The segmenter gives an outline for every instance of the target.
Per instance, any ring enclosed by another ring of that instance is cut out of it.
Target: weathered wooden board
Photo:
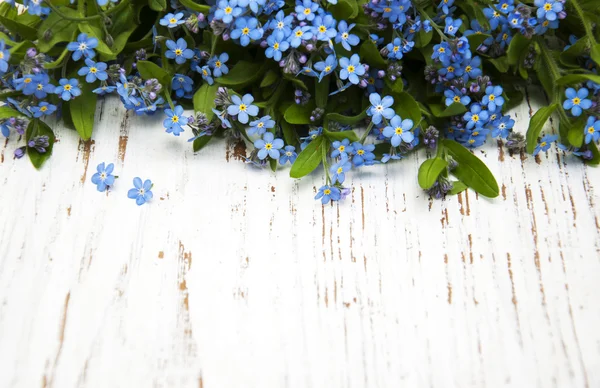
[[[342,203],[323,207],[312,198],[324,179],[319,173],[295,182],[284,172],[259,171],[238,161],[245,147],[214,143],[195,156],[185,139],[163,134],[159,118],[131,117],[115,99],[103,101],[97,109],[97,126],[92,142],[80,143],[75,133],[58,125],[55,154],[41,171],[35,171],[26,160],[13,160],[16,138],[0,145],[0,387],[328,387],[600,387],[600,218],[599,169],[588,168],[553,149],[536,159],[523,155],[510,156],[492,142],[476,152],[497,176],[502,196],[492,201],[469,192],[441,201],[430,201],[418,187],[416,177],[422,153],[399,163],[362,169],[351,174],[352,196]],[[97,164],[104,161],[116,163],[117,184],[109,194],[98,193],[90,180]],[[155,201],[139,208],[126,195],[134,176],[153,179]],[[524,105],[515,110],[518,131],[524,131],[534,107]]]

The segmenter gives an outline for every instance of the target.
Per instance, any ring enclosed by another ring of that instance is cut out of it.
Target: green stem
[[[372,121],[371,121],[368,126],[366,130],[359,140],[360,143],[363,144],[364,144],[364,142],[371,131],[374,125]]]
[[[430,21],[430,24],[436,31],[440,36],[440,37],[443,41],[447,41],[448,39],[445,34],[441,31],[439,26],[432,20],[425,10],[421,8],[417,8],[420,14]]]
[[[119,11],[125,7],[127,5],[128,5],[130,0],[122,0],[120,3],[104,12],[104,16],[106,16]]]
[[[594,45],[597,43],[594,35],[592,30],[591,23],[587,23],[585,16],[585,13],[581,7],[578,2],[578,0],[569,0],[570,3],[573,7],[577,13],[580,19],[587,36],[588,36],[590,40]]]
[[[329,185],[331,181],[330,175],[329,172],[329,165],[327,162],[327,154],[329,147],[329,143],[327,139],[325,139],[325,140],[322,144],[322,161],[323,165],[326,175],[326,184]]]

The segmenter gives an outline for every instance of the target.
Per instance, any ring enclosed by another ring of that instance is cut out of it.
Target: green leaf
[[[195,93],[193,97],[194,112],[201,112],[205,114],[208,121],[210,122],[214,116],[214,112],[212,110],[215,106],[215,98],[218,87],[217,85],[209,85],[205,82]]]
[[[595,63],[599,66],[600,66],[600,44],[596,44],[592,46],[590,52],[590,56]]]
[[[91,37],[98,39],[98,44],[95,50],[99,53],[102,60],[112,60],[116,59],[116,55],[114,54],[112,50],[104,41],[104,33],[102,29],[97,21],[93,20],[94,21],[82,22],[79,23],[79,30],[84,33]]]
[[[577,58],[585,54],[585,52],[589,45],[589,38],[586,36],[584,36],[560,54],[560,62],[564,65],[576,68],[581,67],[578,63]]]
[[[322,136],[318,136],[310,142],[305,149],[300,152],[290,171],[290,177],[295,178],[300,178],[306,176],[318,167],[322,160],[322,147],[329,147],[328,141]]]
[[[436,117],[450,117],[463,114],[467,112],[467,108],[461,103],[456,103],[456,102],[445,108],[442,104],[430,104],[428,105],[432,113]]]
[[[390,90],[395,93],[399,93],[403,92],[404,88],[404,84],[402,79],[398,78],[394,81],[392,81],[387,78],[386,77],[385,82],[385,83]]]
[[[563,76],[555,82],[559,85],[565,85],[581,83],[591,81],[595,83],[600,84],[600,76],[592,73],[587,74],[571,74]]]
[[[197,3],[191,0],[179,0],[180,3],[184,6],[194,11],[203,13],[207,16],[210,9],[211,8],[207,5],[197,4]]]
[[[469,187],[460,181],[452,181],[453,187],[450,191],[449,194],[451,195],[455,195],[467,189]]]
[[[279,76],[278,72],[271,70],[269,70],[261,82],[260,85],[261,89],[272,85],[278,80]]]
[[[155,11],[164,11],[167,7],[167,5],[166,0],[149,0],[148,3],[150,8]]]
[[[515,34],[510,43],[507,52],[508,65],[520,65],[523,59],[528,51],[529,46],[532,41],[521,34]]]
[[[311,114],[315,108],[315,103],[311,100],[310,102],[304,105],[294,104],[291,105],[285,110],[284,117],[287,122],[291,124],[310,124],[311,122],[310,118]]]
[[[476,49],[487,39],[491,37],[491,35],[487,34],[480,33],[477,33],[467,36],[471,50],[475,50]]]
[[[29,142],[33,138],[37,136],[48,136],[49,145],[45,153],[39,153],[35,148],[27,147],[27,153],[32,163],[36,169],[39,169],[52,153],[55,140],[55,135],[48,125],[39,119],[32,119],[29,123],[26,132],[26,141]]]
[[[348,125],[352,125],[357,123],[366,118],[366,109],[359,114],[355,116],[346,116],[336,113],[330,113],[325,116],[326,120],[331,121],[337,122],[341,124]]]
[[[0,106],[0,120],[2,120],[13,117],[23,117],[24,115],[18,111],[14,109],[7,106]]]
[[[514,90],[509,91],[505,90],[506,94],[505,100],[506,100],[505,104],[503,108],[505,112],[514,108],[518,106],[522,103],[524,97],[523,93],[519,90],[514,89],[516,90]]]
[[[583,143],[586,131],[586,125],[587,117],[581,116],[575,119],[561,118],[559,125],[559,131],[561,138],[564,142],[564,137],[566,137],[570,145],[579,148],[583,145]]]
[[[285,142],[288,145],[292,145],[296,147],[299,145],[299,141],[298,134],[293,125],[288,123],[284,120],[279,120],[279,124],[280,124]]]
[[[316,106],[320,108],[325,109],[329,95],[330,77],[326,77],[320,81],[315,77],[315,96]]]
[[[540,108],[533,116],[530,121],[529,127],[526,136],[527,144],[526,149],[528,153],[532,154],[537,144],[539,135],[543,127],[548,119],[552,114],[558,107],[556,103],[549,106]]]
[[[33,41],[37,39],[37,30],[34,28],[24,24],[22,24],[14,20],[9,19],[3,16],[0,16],[0,24],[13,34],[18,35],[25,39]]]
[[[64,60],[70,52],[69,50],[65,48],[61,54],[56,60],[52,62],[48,62],[44,63],[43,67],[46,69],[54,69],[62,66]]]
[[[26,40],[18,43],[10,49],[8,50],[11,55],[9,62],[12,64],[18,64],[22,61],[25,56],[28,49],[36,46],[30,41]]]
[[[353,130],[339,131],[333,131],[325,130],[324,128],[324,136],[328,138],[331,142],[336,141],[341,141],[345,139],[351,140],[350,141],[350,142],[354,142],[359,141],[359,139],[355,132]]]
[[[72,21],[63,18],[55,12],[51,12],[46,19],[42,22],[37,31],[38,42],[37,47],[41,52],[46,53],[60,42],[71,42],[78,29],[78,24]],[[82,17],[83,15],[76,10],[68,7],[58,7],[60,12],[69,17]],[[45,39],[46,35],[50,37],[50,39]]]
[[[403,119],[411,119],[413,122],[413,128],[419,125],[422,117],[420,107],[414,99],[408,92],[403,92],[398,94],[394,93],[392,94],[395,102],[393,107],[396,113]]]
[[[596,166],[600,164],[600,153],[595,142],[590,142],[587,146],[591,151],[593,156],[591,160],[586,160],[586,164],[594,166]]]
[[[237,63],[229,72],[228,74],[221,77],[216,78],[215,82],[225,86],[231,87],[242,88],[254,83],[264,72],[269,62],[264,60],[263,64],[244,61],[242,60]]]
[[[159,66],[152,62],[148,61],[137,61],[137,68],[140,74],[144,80],[147,80],[153,78],[157,79],[161,84],[165,90],[171,90],[171,84],[172,78],[168,71]]]
[[[360,57],[364,59],[368,64],[378,68],[387,68],[387,63],[385,59],[381,55],[376,45],[373,41],[369,39],[362,44],[360,48]]]
[[[193,141],[193,151],[196,152],[200,151],[203,148],[209,143],[213,136],[211,135],[206,135],[198,138]]]
[[[418,176],[418,181],[421,188],[425,189],[429,189],[436,181],[441,172],[445,170],[448,164],[444,159],[438,157],[434,157],[436,158],[429,159],[422,163],[419,169]]]
[[[270,158],[269,161],[270,167],[273,172],[275,172],[277,169],[278,163],[278,159],[276,159]]]
[[[355,18],[358,14],[359,10],[358,1],[356,0],[338,0],[337,4],[330,6],[329,10],[333,15],[336,20],[345,20],[349,21],[351,19]]]
[[[446,139],[441,142],[458,164],[458,166],[450,172],[465,184],[480,194],[490,198],[498,197],[499,193],[499,187],[492,173],[483,162],[464,147],[455,141]]]
[[[431,42],[433,35],[433,29],[426,33],[424,29],[422,29],[416,34],[415,39],[415,47],[417,48],[421,48],[426,46]]]
[[[80,82],[82,94],[74,99],[70,102],[70,112],[72,121],[78,133],[83,140],[89,140],[91,137],[93,129],[97,98],[97,94],[92,92],[93,88],[91,85],[85,82]]]
[[[488,58],[487,61],[494,65],[500,73],[505,73],[507,72],[509,68],[508,61],[506,57],[500,57],[496,59]]]

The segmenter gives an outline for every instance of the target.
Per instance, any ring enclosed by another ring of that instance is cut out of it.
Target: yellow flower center
[[[448,72],[453,73],[454,71],[455,70],[453,66],[448,66],[447,68]]]
[[[32,82],[32,79],[30,78],[25,78],[24,83],[27,84]]]
[[[349,65],[347,68],[347,70],[349,73],[353,73],[355,71],[355,67],[353,65]]]
[[[393,48],[393,52],[397,52],[399,50],[399,46],[394,46]]]
[[[206,76],[208,75],[208,73],[206,69],[203,69],[203,75]]]
[[[472,115],[472,121],[474,122],[478,122],[479,120],[479,116],[477,114],[473,114],[475,115]]]
[[[329,72],[331,70],[331,66],[326,66],[324,70],[326,71],[324,72]]]
[[[44,86],[42,84],[38,84],[37,86],[37,90],[42,90]]]
[[[552,9],[552,5],[549,3],[545,3],[544,6],[544,10],[546,11],[550,11]]]
[[[176,115],[175,114],[172,118],[172,122],[174,123],[178,123],[179,121],[179,117]]]
[[[89,69],[90,73],[96,74],[97,72],[97,68],[93,67],[92,67]]]
[[[473,69],[472,68],[471,66],[467,66],[465,69],[466,72],[469,72]]]
[[[402,135],[403,133],[403,129],[400,127],[396,127],[395,130],[395,134],[398,135]]]
[[[283,29],[284,25],[284,23],[280,21],[279,23],[278,21],[277,28],[279,29]]]
[[[364,153],[364,150],[361,149],[357,151],[357,154],[360,155],[364,155],[365,151]]]
[[[368,79],[368,84],[374,85],[373,84],[375,83],[375,79],[371,77]]]
[[[342,35],[342,37],[343,39],[347,39],[349,35],[347,32],[344,32]]]
[[[545,147],[547,144],[547,142],[543,141],[545,142],[541,142],[540,145],[541,147]]]
[[[279,43],[275,42],[273,46],[274,49],[277,50],[279,49]]]
[[[494,17],[496,18],[499,17],[499,13],[496,11],[494,11],[493,16]]]
[[[445,49],[444,47],[440,47],[438,50],[439,53],[445,53]]]
[[[263,122],[259,122],[257,125],[258,128],[260,128],[264,127],[264,123]]]
[[[304,8],[306,9],[302,12],[306,15],[309,15],[311,13],[311,9],[309,8]]]
[[[489,97],[490,102],[491,101],[494,101],[495,99],[495,95],[491,94]]]
[[[231,14],[232,12],[232,8],[230,7],[226,7],[224,10],[225,13],[227,14]]]
[[[460,97],[458,96],[454,96],[453,101],[457,103],[460,102]]]
[[[502,37],[503,40],[507,40],[509,36],[507,33],[504,33]]]
[[[508,4],[506,3],[505,2],[502,6],[502,9],[506,10],[508,8]]]
[[[345,151],[345,147],[346,146],[343,145],[339,146],[338,150],[341,152],[344,152]]]
[[[272,147],[272,143],[266,143],[265,145],[265,149],[270,150],[271,150],[273,146]]]
[[[343,172],[343,168],[341,167],[340,167],[336,170],[337,174],[341,174]]]
[[[170,24],[174,24],[178,21],[174,18],[170,18],[172,19],[169,19]]]
[[[222,64],[220,61],[216,61],[215,63],[215,67],[220,68]]]
[[[475,140],[473,139],[469,139],[468,143],[469,141],[469,144],[471,144],[475,143]]]
[[[183,50],[182,52],[182,50],[178,48],[178,49],[175,50],[175,54],[178,56],[182,55]]]
[[[87,45],[85,43],[81,43],[79,46],[79,50],[83,51],[87,49]]]
[[[73,88],[72,87],[70,84],[66,84],[64,87],[64,90],[69,91]]]
[[[1,50],[0,53],[0,60],[4,58],[4,54]]]
[[[48,108],[46,107],[48,106],[42,106],[41,108],[40,106],[40,111],[42,112],[46,112]]]
[[[248,27],[246,27],[242,29],[242,34],[245,35],[249,34],[250,31]]]
[[[324,192],[325,195],[329,195],[331,194],[331,190],[329,189],[325,189]]]
[[[549,24],[549,22],[550,21],[546,20],[541,24],[545,27],[547,27]]]
[[[301,37],[303,34],[302,30],[297,30],[295,34],[296,37]]]
[[[242,111],[246,111],[247,107],[245,104],[240,104],[239,106],[239,110]]]
[[[572,101],[574,103],[572,104],[579,105],[581,101],[580,98],[576,97],[575,98],[574,97]]]
[[[384,7],[384,12],[387,13],[391,12],[392,10],[391,8],[387,7],[385,9]]]
[[[587,131],[590,135],[591,134],[595,133],[595,131],[594,127],[590,126]]]
[[[318,30],[319,30],[320,33],[325,33],[327,29],[324,25],[321,25]]]

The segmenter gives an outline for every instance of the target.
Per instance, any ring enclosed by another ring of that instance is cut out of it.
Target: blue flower
[[[15,89],[18,91],[22,91],[23,95],[31,95],[36,92],[37,84],[41,80],[41,76],[37,74],[27,74],[20,78],[15,79],[14,82]]]
[[[491,30],[496,30],[500,24],[502,24],[506,23],[506,16],[501,13],[490,7],[488,7],[483,9],[483,12],[489,22]]]
[[[96,79],[103,81],[107,80],[108,76],[106,71],[107,67],[106,63],[100,62],[96,63],[90,59],[86,57],[85,62],[86,66],[79,69],[78,75],[82,76],[86,75],[86,82],[89,83],[96,81]]]
[[[41,0],[24,0],[23,3],[24,6],[27,7],[27,10],[30,15],[34,15],[39,16],[44,15],[48,15],[50,11],[50,8],[41,6],[42,2]]]
[[[371,104],[367,111],[367,115],[372,117],[372,122],[375,124],[380,124],[383,118],[388,119],[388,120],[395,116],[395,112],[391,107],[394,102],[393,97],[389,96],[386,96],[382,99],[380,95],[376,93],[370,93],[369,100]]]
[[[505,14],[511,13],[514,9],[514,0],[500,0],[500,1],[496,8],[501,12]]]
[[[369,165],[374,163],[375,159],[375,155],[373,151],[375,150],[375,145],[373,144],[364,145],[359,142],[354,142],[352,146],[354,150],[354,156],[352,160],[353,164],[358,167],[364,165]]]
[[[176,92],[176,96],[179,98],[183,97],[184,95],[192,92],[194,83],[192,79],[188,76],[181,74],[176,74],[172,79],[172,90]]]
[[[471,102],[471,98],[467,95],[463,94],[460,89],[456,88],[452,89],[446,89],[444,93],[445,97],[446,97],[445,102],[446,106],[450,106],[454,103],[460,103],[466,106]]]
[[[320,71],[319,78],[319,83],[322,79],[322,78],[328,75],[332,72],[334,71],[337,66],[337,60],[335,55],[331,54],[324,60],[326,61],[321,61],[314,64],[314,68],[319,71]]]
[[[324,16],[317,16],[313,21],[313,33],[319,41],[328,41],[336,36],[337,32],[335,28],[336,22],[331,15],[326,15]]]
[[[457,19],[453,19],[450,17],[446,17],[445,20],[445,27],[444,32],[449,35],[454,36],[459,29],[462,24],[462,20],[458,18]]]
[[[57,107],[54,105],[47,102],[42,101],[36,106],[31,107],[31,110],[33,114],[33,117],[38,118],[44,115],[48,116],[52,114],[56,111]]]
[[[43,74],[38,74],[38,78],[33,81],[36,83],[34,94],[38,99],[42,99],[46,97],[48,93],[53,94],[55,89],[55,86],[49,83],[49,78],[48,74],[42,73]]]
[[[395,38],[392,43],[389,43],[386,47],[388,51],[388,58],[400,60],[403,56],[403,51],[401,50],[402,42],[400,38]]]
[[[335,158],[339,156],[348,156],[348,154],[352,154],[354,150],[352,146],[349,139],[344,139],[341,141],[334,141],[332,145],[334,149],[334,150],[331,154],[331,158]]]
[[[97,0],[97,4],[102,7],[106,6],[108,4],[109,0]],[[110,2],[115,3],[119,2],[117,1],[119,0],[110,0]],[[74,0],[71,0],[71,4],[75,3],[74,2]]]
[[[10,134],[10,129],[6,122],[1,122],[0,125],[0,132],[4,137],[8,138]]]
[[[250,126],[247,131],[247,135],[255,135],[253,134],[263,135],[267,129],[272,129],[275,125],[275,121],[271,119],[271,116],[267,115],[257,120],[250,122]]]
[[[295,151],[295,147],[291,145],[287,145],[289,146],[285,146],[284,150],[285,151],[281,152],[281,155],[279,159],[279,164],[282,165],[286,164],[289,160],[290,164],[294,163],[297,157],[297,153]]]
[[[314,199],[321,199],[322,204],[326,204],[332,201],[339,201],[341,197],[341,193],[339,189],[333,186],[325,185],[318,189],[319,190]]]
[[[174,110],[168,109],[164,111],[167,116],[167,118],[163,120],[163,125],[166,129],[166,133],[173,133],[173,135],[178,136],[184,131],[181,125],[187,125],[189,119],[185,116],[183,116],[184,110],[181,105],[177,105]]]
[[[442,0],[438,6],[437,8],[442,10],[442,12],[446,15],[450,14],[449,13],[449,7],[453,6],[454,0]]]
[[[258,27],[258,20],[255,18],[243,17],[237,19],[235,23],[235,29],[231,33],[231,38],[235,39],[239,39],[242,46],[247,46],[251,40],[257,40],[261,38],[263,34],[263,29]]]
[[[587,121],[587,124],[584,132],[585,134],[585,144],[587,144],[591,142],[592,141],[597,142],[600,137],[600,120],[596,120],[596,118],[594,117],[589,117]]]
[[[133,182],[134,187],[128,191],[128,198],[135,199],[138,206],[142,205],[154,197],[151,191],[153,186],[152,181],[148,179],[143,182],[139,177],[134,177]]]
[[[259,6],[264,6],[266,2],[266,0],[248,0],[248,2],[247,6],[256,14],[260,13],[259,12]]]
[[[492,137],[496,137],[499,136],[505,139],[509,134],[511,130],[514,126],[515,122],[509,115],[506,115],[501,118],[493,123],[494,127],[492,131]]]
[[[365,74],[365,70],[364,66],[360,62],[360,58],[358,54],[353,54],[350,59],[343,57],[340,60],[341,71],[340,72],[340,79],[344,80],[348,79],[350,83],[355,85],[360,82],[359,77]]]
[[[291,46],[295,48],[299,47],[303,40],[310,40],[313,36],[310,26],[297,26],[292,32],[292,33],[288,39]]]
[[[123,73],[122,74],[121,72],[119,81],[116,84],[117,88],[117,92],[122,98],[127,99],[134,91],[133,87],[131,85]]]
[[[475,126],[480,127],[487,123],[489,116],[488,112],[486,110],[482,110],[481,105],[477,104],[473,104],[470,111],[464,114],[463,118],[467,123],[467,129],[471,129]]]
[[[209,65],[213,70],[212,72],[214,77],[219,77],[224,74],[228,74],[229,70],[228,66],[226,64],[230,56],[226,53],[221,53],[218,57],[216,56],[209,61]]]
[[[481,58],[477,56],[471,59],[466,61],[463,65],[464,69],[463,79],[467,82],[469,78],[474,79],[482,75],[482,71],[480,67],[481,65]]]
[[[552,0],[535,0],[534,3],[535,6],[539,7],[537,11],[537,17],[541,19],[545,19],[551,22],[556,20],[559,12],[563,11],[563,5],[560,1]]]
[[[237,119],[240,123],[244,124],[248,123],[249,119],[249,115],[253,117],[257,115],[259,110],[257,106],[251,103],[255,100],[251,94],[246,94],[241,99],[238,95],[233,95],[232,98],[233,104],[227,107],[227,113],[230,115],[237,115]]]
[[[269,156],[274,159],[280,159],[280,150],[284,144],[283,140],[278,138],[274,138],[274,134],[270,132],[266,132],[261,139],[256,140],[254,143],[254,147],[259,150],[257,155],[260,160],[264,160]]]
[[[93,90],[93,93],[100,95],[110,94],[110,93],[114,92],[117,88],[118,87],[114,86],[103,85]]]
[[[551,144],[557,140],[558,139],[558,135],[545,135],[536,146],[534,151],[533,154],[535,156],[541,151],[546,151],[550,148]]]
[[[114,169],[114,164],[110,163],[106,167],[104,161],[97,166],[97,172],[92,176],[91,181],[96,185],[99,192],[104,192],[108,187],[113,185],[115,181],[115,177],[112,173]]]
[[[434,45],[433,52],[431,58],[435,60],[435,59],[439,59],[439,60],[444,62],[447,61],[452,53],[452,51],[448,43],[446,42],[441,42],[440,44]]]
[[[357,36],[349,32],[355,27],[355,24],[348,25],[346,21],[342,20],[338,23],[337,30],[338,30],[337,35],[335,38],[335,43],[341,43],[344,48],[348,51],[351,51],[351,46],[355,46],[359,44],[361,39]]]
[[[202,74],[202,78],[210,85],[214,83],[212,76],[210,67],[207,65],[200,67],[199,66],[195,69]]]
[[[229,1],[225,0],[220,0],[218,3],[218,7],[213,17],[217,20],[221,20],[227,24],[231,22],[235,16],[236,18],[243,13],[243,9],[237,6],[237,0],[233,0]]]
[[[565,93],[567,98],[562,105],[565,110],[571,110],[571,114],[576,117],[580,116],[583,110],[589,109],[592,105],[592,101],[586,98],[589,94],[589,90],[586,88],[582,88],[577,91],[573,88],[568,88]]]
[[[459,62],[452,62],[443,67],[438,70],[438,74],[439,74],[448,80],[454,79],[454,78],[462,76],[464,73],[464,69]]]
[[[331,178],[333,185],[337,182],[341,184],[345,181],[345,173],[351,169],[352,165],[348,158],[347,154],[343,154],[343,155],[339,161],[330,167],[330,173],[332,174]]]
[[[274,31],[274,35],[278,36],[278,40],[282,40],[288,37],[291,33],[291,29],[292,23],[294,19],[292,15],[286,16],[282,10],[281,10],[276,14],[275,18],[271,20],[270,24],[270,28]]]
[[[269,47],[265,50],[265,56],[268,58],[272,58],[276,61],[280,61],[282,57],[282,52],[286,51],[289,47],[289,43],[282,39],[285,39],[281,35],[275,34],[271,34],[267,39],[267,43]]]
[[[4,73],[7,72],[8,68],[8,61],[10,58],[10,54],[9,50],[6,49],[4,40],[0,40],[0,73]]]
[[[318,3],[311,0],[297,0],[295,8],[295,11],[297,14],[296,18],[300,21],[306,20],[307,21],[312,21],[315,17],[315,13],[319,7]]]
[[[67,49],[73,52],[72,56],[73,60],[78,61],[82,56],[86,58],[95,58],[95,52],[93,49],[97,47],[98,41],[95,37],[88,38],[87,34],[83,33],[80,33],[77,38],[77,42],[72,42],[67,45]]]
[[[182,19],[184,15],[182,12],[180,12],[176,14],[170,13],[166,14],[160,21],[160,25],[165,26],[169,28],[173,28],[185,23],[185,19]]]
[[[59,86],[56,87],[55,92],[58,95],[65,101],[69,101],[70,99],[81,95],[81,90],[78,85],[78,80],[74,78],[70,79],[63,78],[59,82]]]
[[[167,40],[166,44],[169,49],[170,50],[165,52],[165,56],[170,59],[174,58],[177,64],[183,64],[187,59],[191,59],[194,55],[194,52],[190,49],[187,48],[187,43],[183,38],[179,38],[176,42],[172,40]]]
[[[390,139],[392,146],[396,147],[400,145],[403,140],[406,143],[410,143],[414,140],[414,135],[411,130],[414,124],[412,120],[408,119],[402,120],[401,116],[395,115],[390,121],[390,125],[385,127],[382,133],[385,137]]]
[[[501,108],[505,101],[502,95],[503,91],[502,87],[498,86],[487,86],[485,92],[486,93],[482,100],[482,105],[487,105],[489,112],[496,112],[496,110]]]

